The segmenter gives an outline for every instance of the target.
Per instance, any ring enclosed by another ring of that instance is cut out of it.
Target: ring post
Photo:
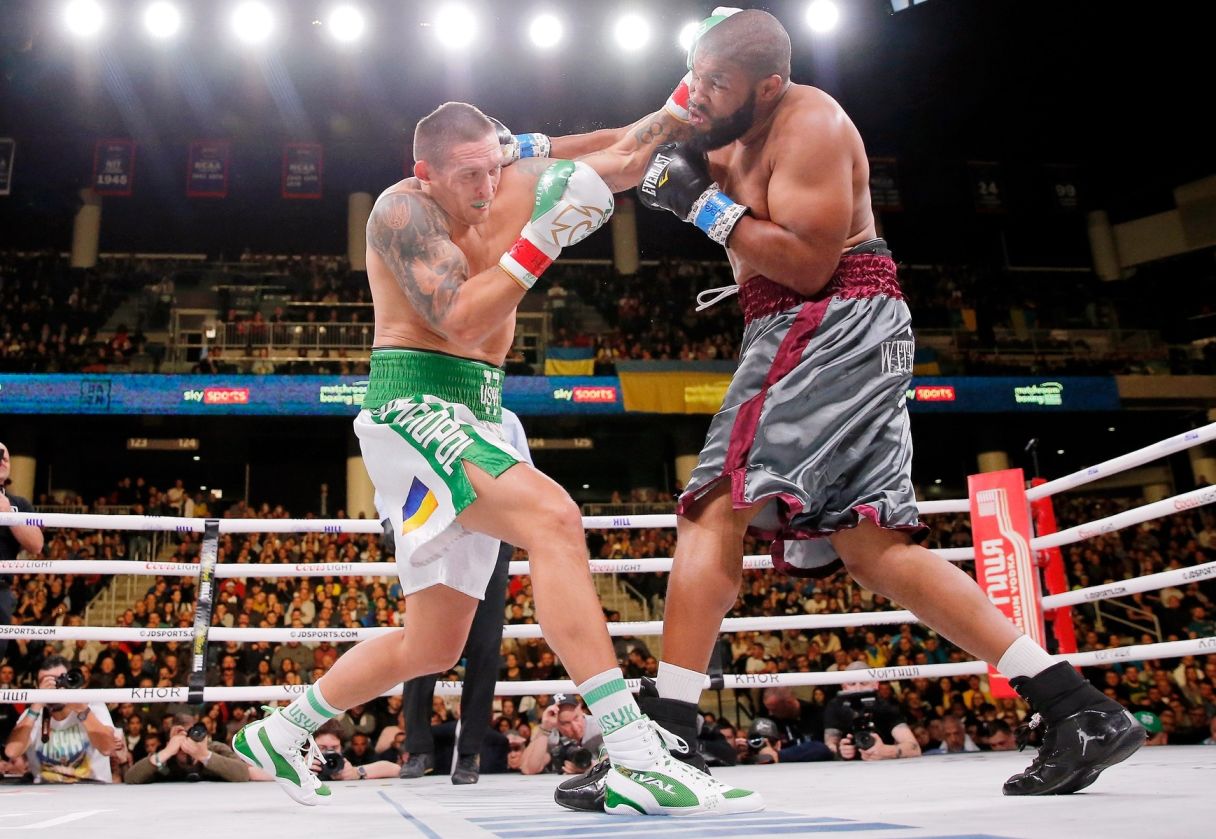
[[[192,665],[188,685],[188,704],[203,706],[207,671],[207,649],[213,604],[215,584],[215,573],[218,557],[219,519],[206,519],[200,552],[199,578],[195,608],[192,647]]]

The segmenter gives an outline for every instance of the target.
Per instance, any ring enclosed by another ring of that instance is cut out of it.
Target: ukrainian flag
[[[402,511],[403,524],[401,534],[405,535],[423,526],[439,505],[434,493],[415,476]]]

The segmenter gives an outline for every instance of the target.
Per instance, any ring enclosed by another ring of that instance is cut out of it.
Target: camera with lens
[[[55,687],[59,689],[78,689],[84,686],[85,682],[85,678],[81,670],[73,668],[61,674],[55,676]],[[49,703],[48,708],[53,712],[57,712],[62,711],[65,705],[56,703]]]
[[[752,722],[747,732],[748,753],[742,757],[741,762],[746,765],[763,765],[775,762],[770,754],[763,754],[763,750],[767,747],[778,748],[781,741],[781,734],[775,722],[769,718],[757,717]]]
[[[877,732],[876,714],[878,703],[878,697],[875,691],[860,691],[840,695],[851,713],[851,717],[846,733],[852,735],[853,742],[859,750],[863,751],[871,748],[877,743],[882,742]]]
[[[321,752],[322,766],[318,773],[319,779],[324,781],[337,779],[346,762],[345,758],[341,752],[337,751],[330,751],[326,750]]]
[[[196,742],[202,742],[206,740],[209,735],[209,733],[205,725],[200,722],[196,722],[187,729],[186,734],[188,738]]]
[[[554,767],[560,772],[564,766],[564,762],[568,761],[580,772],[585,772],[590,768],[593,761],[593,756],[590,750],[582,746],[579,742],[563,737],[557,749],[551,752],[551,756],[554,762]]]
[[[85,680],[84,676],[81,670],[73,668],[55,677],[55,687],[61,689],[78,689],[84,686]]]

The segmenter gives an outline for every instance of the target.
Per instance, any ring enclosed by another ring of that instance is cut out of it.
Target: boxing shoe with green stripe
[[[294,801],[311,806],[329,803],[331,791],[310,769],[314,759],[320,760],[320,753],[311,734],[283,717],[278,709],[263,705],[264,715],[262,719],[249,724],[242,728],[233,739],[233,749],[244,762],[272,776]]]
[[[615,762],[605,779],[604,811],[608,813],[679,816],[717,813],[725,815],[756,812],[764,809],[763,797],[753,791],[734,788],[707,774],[673,757],[668,751],[669,739],[677,739],[648,719],[643,718],[634,724],[645,728],[640,748],[628,750],[634,753],[625,756],[630,766]],[[640,752],[648,753],[653,759],[644,764],[633,758]]]

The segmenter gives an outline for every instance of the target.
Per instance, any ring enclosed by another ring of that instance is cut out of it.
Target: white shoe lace
[[[300,786],[305,789],[316,790],[323,784],[312,769],[313,761],[322,762],[321,752],[312,733],[293,725],[292,728],[298,730],[298,734],[294,733],[291,741],[287,744],[284,756],[287,761],[301,780]],[[263,706],[263,711],[268,713],[281,711],[271,706]]]
[[[727,297],[739,292],[739,287],[736,283],[731,285],[704,290],[696,295],[697,305],[695,312],[700,312],[711,307]]]

